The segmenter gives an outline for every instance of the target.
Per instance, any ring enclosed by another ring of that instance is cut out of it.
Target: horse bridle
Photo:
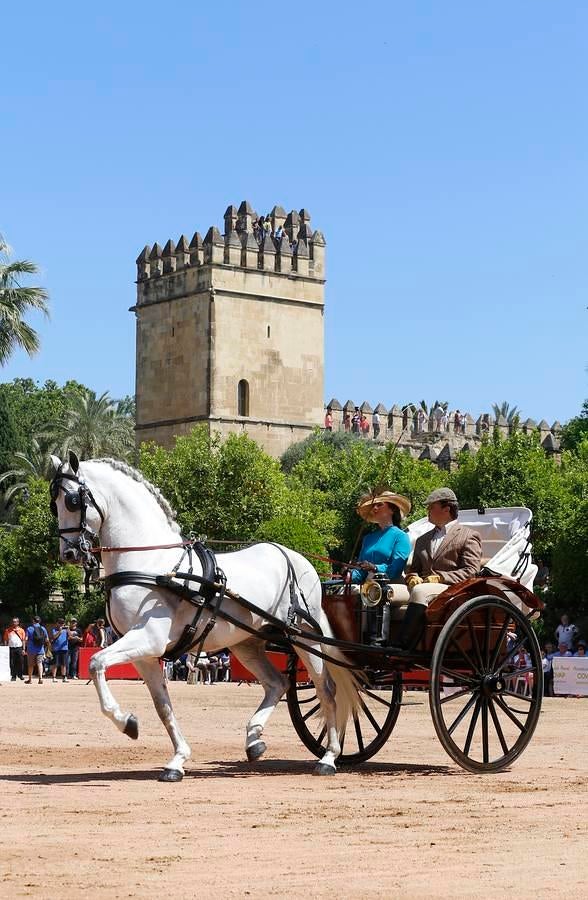
[[[93,569],[97,567],[97,560],[92,551],[93,542],[98,536],[96,532],[87,525],[86,514],[89,507],[95,508],[98,513],[103,524],[104,516],[91,491],[86,484],[84,479],[74,474],[63,473],[60,467],[50,483],[50,510],[57,519],[57,508],[56,501],[60,491],[64,492],[64,502],[66,509],[70,512],[80,512],[79,526],[64,528],[58,528],[60,539],[69,547],[77,551],[81,557],[85,569]],[[77,490],[68,490],[63,481],[72,481],[78,485]],[[65,535],[77,533],[77,538],[72,539]]]

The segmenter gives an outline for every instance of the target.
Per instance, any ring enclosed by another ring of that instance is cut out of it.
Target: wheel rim
[[[437,640],[431,666],[430,704],[434,724],[442,745],[452,758],[469,771],[499,771],[516,759],[527,745],[537,724],[542,698],[543,678],[540,652],[534,632],[525,616],[508,602],[494,597],[481,597],[467,602],[450,617]],[[517,632],[516,642],[508,639],[509,632]]]
[[[341,752],[337,762],[343,765],[360,763],[370,758],[385,744],[395,725],[399,712],[402,694],[402,678],[395,673],[368,673],[369,682],[364,686],[358,688],[359,710],[355,716],[350,717],[341,740]],[[291,719],[297,733],[306,747],[319,758],[326,752],[326,729],[320,715],[320,706],[313,683],[297,684],[292,680],[287,697]]]

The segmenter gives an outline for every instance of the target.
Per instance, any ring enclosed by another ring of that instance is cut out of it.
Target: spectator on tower
[[[422,408],[418,408],[416,416],[416,429],[419,434],[424,431],[426,416],[424,411]]]
[[[366,415],[362,412],[360,420],[360,428],[362,436],[368,438],[370,430],[370,425]]]
[[[374,412],[372,416],[372,420],[373,438],[374,440],[378,440],[380,432],[380,418],[378,413]]]
[[[359,407],[355,406],[354,413],[351,419],[351,429],[353,433],[358,434],[360,433],[360,427],[361,415]]]
[[[326,411],[324,425],[327,432],[332,432],[333,428],[333,423],[332,410],[329,406]]]
[[[461,415],[459,409],[457,409],[454,414],[453,421],[454,433],[459,433],[461,425]]]
[[[351,427],[351,417],[348,411],[347,410],[344,414],[343,419],[343,427],[345,432],[349,432]]]
[[[448,429],[449,421],[449,417],[446,408],[442,413],[440,421],[440,428],[441,432],[446,432]]]
[[[5,629],[3,638],[5,645],[9,647],[9,660],[11,680],[14,681],[17,679],[23,680],[24,674],[24,651],[26,640],[26,634],[24,630],[20,625],[20,619],[16,617],[12,619],[12,624]]]
[[[563,614],[560,619],[560,623],[555,630],[555,634],[558,644],[565,643],[570,650],[572,649],[578,633],[578,629],[576,625],[570,623],[568,614]]]
[[[52,681],[56,682],[57,669],[60,669],[64,682],[68,682],[67,671],[67,664],[69,648],[68,641],[68,631],[63,618],[59,618],[56,625],[51,630],[51,646],[53,657],[53,663],[51,669]]]
[[[433,416],[434,428],[437,433],[442,431],[443,408],[438,405],[436,405],[433,411]]]

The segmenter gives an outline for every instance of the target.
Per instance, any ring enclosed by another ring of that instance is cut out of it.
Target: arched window
[[[249,416],[249,383],[243,379],[238,382],[238,415],[246,417]]]

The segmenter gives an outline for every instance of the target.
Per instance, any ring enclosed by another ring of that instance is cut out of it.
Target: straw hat
[[[402,495],[385,490],[375,494],[367,494],[360,498],[357,508],[357,513],[364,519],[369,522],[373,521],[373,512],[372,508],[374,503],[385,503],[394,504],[399,510],[403,518],[410,513],[411,507],[411,503],[409,499]]]

